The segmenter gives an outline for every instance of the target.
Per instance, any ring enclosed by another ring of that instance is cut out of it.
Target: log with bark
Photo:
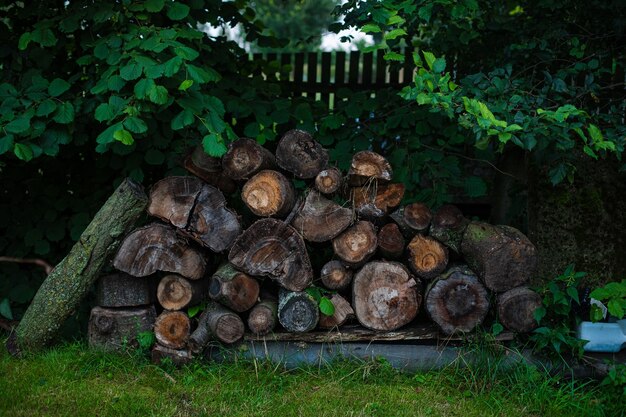
[[[542,306],[542,299],[540,295],[526,287],[517,287],[499,295],[497,299],[498,319],[507,329],[521,333],[529,332],[535,329],[538,325],[534,315],[536,310]]]
[[[245,327],[241,318],[234,312],[216,302],[210,302],[200,316],[197,327],[190,337],[189,342],[190,349],[195,353],[201,352],[212,338],[224,344],[231,344],[240,340],[244,336]]]
[[[287,330],[291,332],[301,333],[313,330],[318,324],[320,314],[318,304],[314,298],[305,291],[294,292],[282,289],[279,291],[278,314],[278,319],[281,325]]]
[[[387,261],[374,261],[367,264],[355,274],[353,282],[353,299],[352,303],[357,319],[363,326],[373,330],[384,330],[389,331],[398,329],[413,320],[417,315],[422,299],[422,293],[421,284],[411,275],[406,267],[400,263]]]
[[[355,317],[355,313],[352,307],[347,300],[338,294],[333,294],[330,299],[330,300],[334,307],[334,313],[330,316],[323,314],[320,315],[319,323],[319,327],[323,329],[331,329],[339,327],[351,319]]]
[[[433,321],[438,324],[445,334],[452,334],[458,332],[469,332],[482,323],[489,309],[489,297],[486,289],[468,267],[458,266],[450,269],[431,282],[425,296],[425,304],[426,310]]]
[[[141,332],[151,332],[155,323],[156,313],[154,306],[150,306],[120,309],[121,308],[107,308],[98,306],[93,308],[90,315],[88,327],[88,342],[90,347],[108,350],[121,351],[125,349],[139,347],[138,337]]]
[[[392,210],[398,207],[404,196],[405,185],[398,183],[383,185],[371,184],[361,187],[356,187],[352,189],[352,197],[353,207],[360,217],[374,219],[384,217]]]
[[[256,215],[262,217],[284,217],[288,215],[292,209],[296,201],[295,190],[292,182],[281,173],[273,170],[263,170],[255,175],[244,184],[241,195],[242,200],[251,211]]]
[[[414,203],[406,205],[390,215],[390,217],[394,220],[406,238],[411,238],[417,234],[427,234],[432,218],[432,213],[429,207],[422,203]]]
[[[172,349],[182,349],[186,346],[190,335],[191,325],[189,317],[185,312],[164,310],[157,318],[154,327],[154,331],[157,342],[162,345]]]
[[[424,279],[431,279],[442,273],[445,269],[448,263],[448,249],[441,243],[435,239],[429,236],[423,236],[418,234],[412,239],[408,245],[408,264],[415,274]]]
[[[152,279],[145,277],[135,277],[122,273],[104,275],[99,278],[96,285],[96,304],[103,307],[134,307],[152,304],[155,300],[155,285]]]
[[[189,280],[179,275],[169,274],[160,279],[157,290],[157,297],[160,305],[164,308],[172,311],[181,310],[205,301],[207,285],[206,280]]]
[[[463,235],[470,221],[465,218],[460,209],[453,205],[444,205],[438,210],[434,214],[431,222],[430,235],[457,253],[461,253],[461,244]]]
[[[341,290],[347,288],[350,284],[352,282],[353,274],[352,270],[348,269],[341,261],[336,260],[332,260],[323,265],[320,273],[322,284],[327,288],[333,290]]]
[[[350,168],[347,177],[348,184],[351,186],[363,186],[374,181],[381,183],[390,182],[393,177],[393,172],[391,166],[387,160],[381,155],[371,151],[360,151],[353,155]]]
[[[276,301],[269,299],[263,299],[250,310],[247,322],[251,332],[256,335],[264,335],[273,331],[278,321],[277,316],[278,306]]]
[[[466,228],[461,246],[461,251],[467,263],[479,276],[487,288],[496,292],[503,292],[525,284],[532,278],[537,266],[537,252],[535,247],[526,236],[516,229],[508,226],[496,226],[481,222],[471,222]]]
[[[225,174],[235,180],[246,180],[262,170],[275,168],[276,164],[275,157],[270,151],[263,147],[254,140],[247,138],[241,138],[229,144],[229,149],[222,158],[222,166]]]
[[[368,221],[359,221],[332,240],[332,243],[335,254],[343,261],[350,266],[357,267],[365,263],[375,252],[377,248],[377,234],[374,225]]]
[[[260,287],[258,281],[243,272],[236,270],[231,263],[226,263],[220,266],[211,278],[209,286],[209,296],[214,300],[236,312],[243,312],[248,310],[253,307],[258,300]]]
[[[230,262],[238,269],[254,276],[264,276],[273,279],[283,287],[292,291],[301,291],[310,285],[313,279],[313,273],[309,257],[303,239],[293,227],[277,219],[268,218],[258,220],[240,235],[233,245],[228,257]]]
[[[377,238],[378,250],[383,257],[389,259],[395,259],[399,258],[404,254],[405,244],[406,243],[402,234],[396,223],[388,223],[379,230]]]
[[[333,201],[328,199],[315,190],[310,190],[307,195],[303,206],[298,212],[292,222],[294,228],[307,240],[313,242],[324,242],[333,239],[348,227],[352,221],[352,212],[349,208],[343,207]]]
[[[69,253],[54,269],[47,277],[37,292],[16,330],[12,353],[17,354],[21,351],[41,349],[52,340],[67,317],[76,310],[80,302],[88,292],[98,277],[103,266],[117,249],[119,242],[130,229],[144,211],[148,201],[142,186],[129,179],[125,179],[107,200],[81,235],[78,242],[73,246]]]
[[[159,365],[166,361],[167,361],[177,367],[180,367],[190,363],[193,358],[191,352],[187,349],[172,349],[161,345],[157,343],[153,347],[151,351],[151,362],[154,364]]]
[[[212,157],[205,152],[202,145],[199,145],[194,148],[190,154],[188,154],[184,161],[184,166],[187,171],[200,178],[207,183],[216,187],[225,193],[230,194],[235,192],[237,188],[237,184],[223,172],[220,158]]]
[[[277,146],[276,153],[276,159],[279,166],[283,169],[294,174],[297,178],[304,179],[309,179],[314,178],[323,170],[327,167],[329,157],[327,150],[322,147],[319,143],[315,141],[309,133],[299,130],[290,130],[282,137]]]
[[[341,189],[343,181],[343,177],[341,171],[335,167],[330,167],[332,168],[325,169],[320,172],[317,175],[315,179],[315,187],[320,193],[329,195],[335,193]]]
[[[169,226],[157,223],[153,223],[135,230],[124,239],[113,261],[113,266],[120,271],[125,272],[136,277],[144,277],[159,271],[175,273],[190,279],[199,279],[204,276],[207,262],[202,254],[196,249],[190,246],[184,239],[177,235],[176,230]]]

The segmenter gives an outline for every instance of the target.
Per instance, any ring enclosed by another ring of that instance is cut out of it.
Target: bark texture
[[[253,307],[258,300],[260,287],[257,280],[244,273],[236,270],[231,263],[226,263],[219,268],[212,277],[209,286],[209,296],[214,300],[236,312],[243,312],[248,310]]]
[[[297,178],[304,179],[309,179],[314,178],[323,170],[327,167],[329,157],[327,150],[322,147],[319,143],[315,141],[309,133],[299,130],[289,130],[281,139],[278,144],[276,151],[276,157],[278,165],[285,170],[294,174]]]
[[[196,353],[201,352],[212,338],[226,344],[231,344],[236,342],[242,338],[245,330],[244,323],[238,315],[227,308],[215,302],[210,302],[199,318],[198,326],[189,339],[189,346],[192,351]]]
[[[404,196],[405,189],[404,184],[399,184],[378,185],[374,184],[353,188],[352,195],[353,207],[360,217],[374,219],[384,217],[392,210],[398,207]]]
[[[156,317],[156,312],[153,306],[121,309],[117,308],[97,307],[92,308],[88,326],[88,339],[90,347],[114,351],[121,351],[132,348],[138,348],[139,344],[137,338],[140,333],[148,331],[152,331]]]
[[[156,343],[151,352],[151,362],[154,364],[159,365],[166,359],[170,362],[177,367],[181,367],[191,362],[193,358],[190,351],[187,349],[172,349],[161,345]]]
[[[333,305],[335,310],[333,315],[331,317],[320,313],[319,327],[323,329],[331,329],[339,327],[356,316],[354,310],[347,300],[338,294],[333,294],[330,300]]]
[[[505,292],[499,295],[497,299],[498,317],[500,322],[508,329],[520,333],[525,333],[533,330],[539,325],[533,316],[535,312],[542,304],[542,299],[540,295],[526,287],[518,287]]]
[[[318,304],[312,296],[305,292],[294,292],[281,289],[279,293],[278,318],[281,325],[287,330],[291,332],[301,333],[313,330],[318,324],[320,314]]]
[[[155,288],[154,281],[148,278],[142,278],[134,277],[123,273],[104,275],[98,279],[96,287],[96,304],[103,307],[132,307],[148,305],[155,301]]]
[[[444,205],[435,213],[431,222],[430,235],[445,245],[456,253],[460,253],[463,236],[469,222],[464,216],[458,207],[451,205]]]

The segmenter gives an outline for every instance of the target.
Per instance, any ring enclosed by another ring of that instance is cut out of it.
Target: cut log
[[[99,276],[102,267],[116,250],[122,237],[129,231],[145,209],[148,200],[142,186],[129,179],[125,179],[100,209],[69,253],[46,278],[29,306],[16,330],[16,352],[41,349],[50,342],[68,316],[77,309],[80,302],[89,291]]]
[[[396,222],[405,237],[411,238],[418,233],[422,234],[426,234],[430,225],[432,217],[432,212],[424,203],[412,203],[391,214],[391,218]]]
[[[276,165],[274,155],[268,150],[252,139],[246,138],[241,138],[230,144],[227,152],[222,158],[222,166],[225,174],[234,180],[246,180],[262,170],[269,169],[273,169]]]
[[[185,347],[190,335],[190,320],[186,313],[179,311],[172,311],[164,310],[157,318],[154,327],[155,336],[158,343],[166,347],[173,349],[181,349]]]
[[[303,235],[306,240],[313,242],[324,242],[332,239],[338,235],[348,227],[352,221],[352,212],[349,208],[343,207],[331,200],[324,197],[318,192],[314,190],[310,190],[301,209],[295,217],[292,223],[294,228]]]
[[[114,308],[94,307],[91,311],[88,327],[88,335],[89,347],[115,351],[122,351],[126,349],[139,347],[138,339],[138,335],[143,332],[151,332],[155,323],[156,313],[153,305],[147,307],[131,308],[124,309]]]
[[[164,308],[172,311],[181,310],[199,303],[206,299],[206,280],[189,280],[179,275],[170,274],[163,277],[160,281],[157,290],[157,297],[160,305]]]
[[[343,179],[340,169],[334,167],[322,170],[316,177],[315,180],[315,186],[318,191],[323,194],[332,194],[338,191],[342,185]]]
[[[216,252],[220,252],[230,247],[241,231],[241,226],[237,215],[226,207],[226,201],[224,195],[216,188],[201,181],[194,177],[167,177],[154,184],[150,193],[150,203],[148,207],[148,213],[165,221],[175,226],[201,244]]]
[[[241,235],[234,244],[229,254],[229,261],[238,269],[254,276],[265,276],[274,280],[286,289],[294,291],[301,291],[310,285],[313,279],[313,273],[309,257],[303,239],[294,228],[279,220],[269,218],[258,220],[245,231]]]
[[[520,333],[525,333],[533,330],[539,325],[534,317],[535,311],[542,306],[542,299],[540,295],[526,287],[518,287],[505,292],[499,295],[497,299],[498,314],[499,320],[507,329]]]
[[[360,221],[332,240],[332,243],[335,254],[349,266],[357,267],[365,263],[375,252],[377,248],[377,236],[375,228],[373,224],[367,221]]]
[[[441,243],[435,239],[429,236],[424,236],[417,234],[410,242],[408,246],[408,264],[415,274],[424,279],[431,279],[442,273],[445,269],[448,263],[448,249]]]
[[[151,354],[151,361],[153,364],[160,365],[165,361],[169,362],[175,366],[180,367],[190,363],[193,359],[191,353],[188,349],[172,349],[161,345],[157,343],[152,349]]]
[[[338,327],[342,325],[347,321],[355,317],[355,312],[347,300],[338,294],[333,294],[330,299],[335,309],[333,316],[328,316],[324,314],[320,314],[319,327],[323,329],[330,329]]]
[[[193,149],[191,153],[187,155],[184,161],[184,168],[191,173],[200,178],[207,183],[216,187],[226,194],[230,194],[235,192],[237,188],[237,184],[230,178],[223,173],[220,158],[212,157],[205,152],[201,144]]]
[[[327,288],[333,290],[341,290],[347,288],[352,281],[353,276],[353,272],[349,269],[340,261],[336,260],[333,260],[326,263],[321,270],[321,280],[323,285]]]
[[[264,335],[273,331],[277,323],[277,312],[278,307],[276,301],[264,299],[253,307],[250,311],[247,323],[251,332],[256,335]]]
[[[537,252],[535,247],[526,236],[516,229],[508,226],[496,226],[481,222],[471,222],[464,233],[461,247],[461,251],[468,264],[479,276],[487,288],[496,292],[503,292],[525,284],[532,278],[537,266]]]
[[[348,182],[350,186],[362,186],[375,180],[380,183],[389,182],[393,179],[393,172],[391,166],[387,160],[381,155],[371,151],[360,151],[353,155],[351,166],[348,173]]]
[[[278,171],[269,170],[265,170],[258,173],[245,183],[242,190],[241,197],[243,201],[255,215],[263,217],[284,217],[289,214],[295,203],[295,190],[291,181]]]
[[[404,253],[405,245],[406,243],[402,234],[396,223],[388,223],[379,230],[377,238],[378,248],[382,256],[388,259],[396,259],[401,257]]]
[[[133,277],[123,273],[104,275],[98,279],[96,287],[96,304],[103,307],[133,307],[151,304],[155,301],[155,287],[153,279]]]
[[[450,269],[431,283],[425,297],[425,307],[432,320],[437,323],[444,333],[451,334],[458,332],[468,332],[472,330],[484,320],[489,308],[489,299],[487,291],[474,274],[467,267],[455,267]]]
[[[294,292],[281,289],[279,292],[278,315],[278,319],[281,324],[287,331],[301,333],[311,331],[317,326],[320,314],[318,304],[312,296],[305,292]]]
[[[253,307],[258,300],[259,294],[259,284],[257,280],[244,273],[237,270],[229,263],[225,263],[214,274],[211,279],[209,287],[209,296],[214,300],[231,309],[236,312],[243,312],[248,310]]]
[[[135,230],[124,239],[113,261],[113,266],[117,269],[136,277],[144,277],[159,271],[176,273],[190,279],[200,279],[205,275],[206,261],[199,251],[188,245],[185,240],[179,237],[174,229],[166,225],[154,223]]]
[[[227,308],[215,302],[210,302],[200,316],[197,329],[192,334],[189,340],[189,346],[193,353],[201,352],[211,339],[215,339],[222,343],[229,344],[235,343],[243,337],[245,330],[244,323],[238,315]]]
[[[395,330],[412,321],[416,316],[422,301],[422,292],[421,285],[409,272],[405,266],[397,262],[381,261],[374,261],[367,264],[355,274],[353,285],[353,300],[352,305],[358,320],[364,327],[374,330],[384,330],[388,331]]]
[[[312,137],[309,133],[299,130],[290,130],[282,137],[277,146],[276,153],[276,159],[279,166],[284,169],[294,174],[297,178],[304,179],[314,178],[323,170],[327,167],[329,157],[327,151],[316,141]]]
[[[383,185],[372,184],[361,187],[352,188],[352,196],[353,206],[360,217],[374,219],[386,216],[392,210],[398,207],[404,196],[405,186],[399,183]]]
[[[430,229],[430,235],[457,253],[461,252],[461,244],[465,230],[470,221],[463,216],[461,211],[456,206],[450,205],[443,205],[433,216]]]

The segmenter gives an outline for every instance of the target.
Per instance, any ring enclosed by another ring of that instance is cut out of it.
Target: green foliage
[[[318,303],[319,307],[321,313],[327,316],[332,316],[335,312],[335,308],[330,299],[326,296],[330,294],[329,291],[319,287],[315,286],[311,286],[304,291],[308,294]]]
[[[602,380],[601,386],[607,387],[611,391],[612,391],[617,395],[626,396],[626,364],[620,363],[614,363],[610,368],[608,373],[606,377]]]
[[[152,331],[144,331],[137,334],[137,340],[140,350],[144,351],[148,351],[154,344],[156,342],[156,338],[154,332]]]
[[[622,319],[626,314],[626,280],[622,280],[621,282],[611,282],[600,288],[596,289],[590,293],[590,297],[603,302],[606,304],[609,314],[618,319]],[[602,311],[595,305],[592,305],[590,314],[592,321],[600,321],[603,317]]]

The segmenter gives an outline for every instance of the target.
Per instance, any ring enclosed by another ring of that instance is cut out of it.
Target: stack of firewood
[[[98,306],[92,310],[89,339],[94,346],[109,346],[119,342],[121,336],[131,341],[152,322],[157,342],[153,355],[157,360],[164,356],[184,360],[205,347],[212,339],[228,345],[241,340],[247,330],[259,336],[281,328],[292,333],[335,328],[354,318],[365,328],[381,331],[397,330],[415,320],[422,307],[444,334],[468,332],[483,322],[495,298],[499,322],[512,331],[525,332],[535,327],[533,312],[541,303],[540,297],[525,286],[536,269],[536,248],[518,229],[467,220],[457,207],[448,204],[433,213],[425,204],[415,203],[400,207],[405,187],[393,181],[392,168],[384,157],[368,150],[355,153],[347,174],[328,166],[328,152],[306,132],[294,130],[283,135],[274,154],[249,138],[233,142],[222,159],[208,157],[200,148],[189,154],[184,166],[196,176],[164,178],[151,187],[148,213],[155,221],[130,233],[123,241],[112,263],[118,274],[101,278],[98,289]],[[199,303],[206,307],[198,319],[190,320],[186,309]],[[325,294],[333,307],[321,313],[315,293]],[[231,206],[245,204],[239,215],[228,204],[224,194],[238,196]],[[304,192],[296,192],[295,178],[309,185]],[[332,255],[320,260],[331,247]]]

